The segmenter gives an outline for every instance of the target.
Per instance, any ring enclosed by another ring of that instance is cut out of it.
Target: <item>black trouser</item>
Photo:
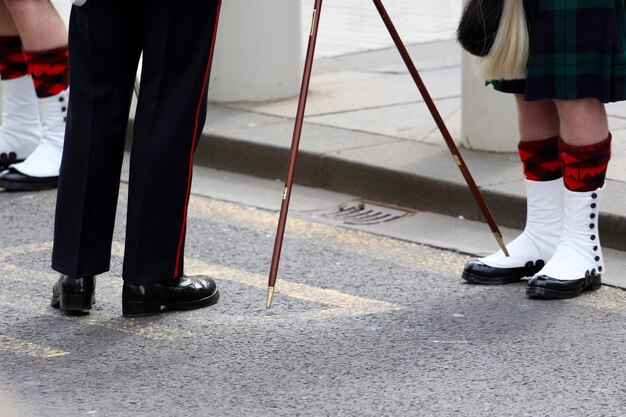
[[[205,122],[208,84],[220,0],[89,0],[84,7],[73,7],[70,22],[69,44],[70,52],[70,99],[65,144],[58,189],[52,268],[71,277],[96,275],[109,270],[112,239],[130,105],[139,57],[143,50],[143,70],[133,132],[123,275],[125,281],[135,284],[165,282],[182,276],[187,206],[191,181],[192,154]]]

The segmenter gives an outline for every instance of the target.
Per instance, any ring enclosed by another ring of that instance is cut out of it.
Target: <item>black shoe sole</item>
[[[168,308],[182,310],[191,310],[206,307],[215,304],[219,299],[219,291],[216,289],[214,293],[204,298],[196,300],[184,302],[173,302],[151,301],[127,301],[123,300],[122,305],[122,315],[125,317],[145,317],[160,314],[163,306]]]
[[[92,309],[92,308],[95,303],[95,294],[85,294],[79,293],[77,294],[60,294],[59,297],[52,296],[50,304],[53,308],[57,308],[63,311],[74,312],[87,312]]]
[[[469,283],[485,285],[501,285],[514,283],[519,282],[528,275],[523,274],[510,276],[492,277],[486,277],[479,275],[474,274],[464,271],[462,274],[462,278]]]
[[[594,278],[591,284],[585,287],[581,287],[575,290],[566,291],[543,287],[533,286],[529,286],[526,291],[527,296],[531,298],[548,299],[566,299],[578,297],[585,291],[595,291],[601,289],[601,276],[599,275]]]
[[[58,184],[58,180],[53,181],[34,183],[11,181],[0,181],[0,187],[7,191],[42,191],[57,188]]]

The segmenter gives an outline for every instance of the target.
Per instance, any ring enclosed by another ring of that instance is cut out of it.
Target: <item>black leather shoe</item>
[[[219,298],[219,293],[215,282],[211,278],[204,276],[197,276],[193,277],[182,277],[178,280],[163,284],[135,285],[124,282],[122,298],[122,312],[124,316],[129,317],[146,316],[160,314],[162,306],[174,309],[188,310],[202,308],[216,303]]]
[[[601,275],[592,270],[587,272],[584,278],[573,280],[560,280],[548,276],[542,275],[534,277],[530,280],[526,291],[527,295],[532,298],[553,299],[564,299],[577,297],[585,291],[593,291],[598,290],[601,286]]]
[[[59,308],[64,311],[81,312],[86,312],[90,310],[95,302],[95,276],[75,278],[66,275],[62,275],[55,284],[52,289],[51,306],[55,308]]]
[[[489,266],[478,260],[474,260],[467,263],[462,274],[462,278],[470,283],[492,285],[498,285],[518,282],[524,277],[532,276],[544,267],[544,260],[537,260],[536,262],[528,261],[523,267],[509,268],[499,268]]]
[[[0,188],[3,188],[8,191],[38,191],[56,188],[58,184],[58,176],[48,177],[37,177],[29,176],[20,172],[13,168],[10,168],[0,173]]]

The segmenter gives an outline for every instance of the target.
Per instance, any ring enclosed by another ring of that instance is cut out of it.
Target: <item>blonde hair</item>
[[[522,0],[503,0],[504,4],[498,30],[492,46],[488,54],[477,59],[478,69],[481,75],[488,80],[509,80],[526,78],[527,72],[527,64],[529,52],[529,37],[524,8]]]

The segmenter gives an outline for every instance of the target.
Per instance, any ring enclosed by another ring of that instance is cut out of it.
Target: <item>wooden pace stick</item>
[[[281,251],[290,199],[297,156],[302,129],[305,110],[311,75],[315,48],[319,24],[319,20],[322,4],[322,0],[315,0],[310,34],[306,57],[303,77],[297,111],[285,183],[272,260],[269,277],[266,307],[271,307]]]
[[[312,69],[315,48],[318,32],[321,9],[323,0],[315,0],[312,21],[298,106],[283,195],[268,283],[268,290],[266,307],[271,308],[284,234],[297,157]],[[493,216],[467,168],[461,155],[425,86],[411,58],[386,11],[380,0],[373,0],[394,42],[404,61],[445,140],[456,162],[490,227],[498,243],[505,255],[509,256],[501,234]]]
[[[376,7],[390,34],[425,102],[443,137],[451,153],[456,164],[459,168],[490,227],[498,244],[507,257],[509,254],[503,240],[502,235],[490,210],[486,202],[477,186],[448,130],[435,105],[420,76],[411,58],[392,21],[383,5],[381,0],[373,0]]]

